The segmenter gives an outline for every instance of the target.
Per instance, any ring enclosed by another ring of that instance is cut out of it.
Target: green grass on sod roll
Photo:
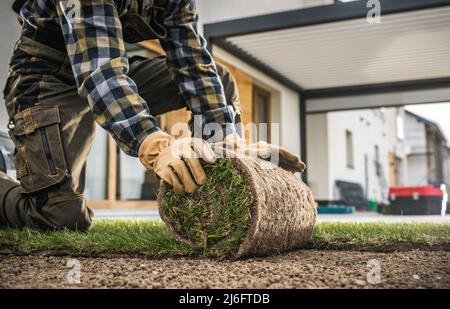
[[[207,250],[209,255],[220,256],[225,256],[237,250],[242,239],[247,234],[251,212],[251,196],[243,178],[233,166],[230,160],[220,159],[213,165],[204,164],[204,169],[207,176],[206,183],[195,192],[191,194],[177,195],[172,189],[168,189],[161,201],[160,206],[170,221],[171,225],[183,239],[187,239],[198,245],[198,250]]]

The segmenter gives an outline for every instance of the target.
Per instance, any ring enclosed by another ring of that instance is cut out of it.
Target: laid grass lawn
[[[168,234],[163,223],[154,221],[131,221],[106,220],[97,222],[90,232],[86,233],[65,231],[49,232],[41,232],[33,230],[22,230],[8,229],[0,230],[0,250],[21,254],[25,254],[37,252],[50,252],[78,255],[87,255],[118,254],[146,256],[156,258],[183,256],[213,256],[215,254],[202,249],[194,250],[179,243]],[[381,223],[318,223],[315,228],[311,244],[308,248],[336,250],[382,250],[405,246],[409,248],[438,248],[450,250],[450,224],[403,224]]]

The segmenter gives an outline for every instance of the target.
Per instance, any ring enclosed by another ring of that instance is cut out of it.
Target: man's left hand
[[[236,134],[231,134],[226,137],[223,142],[215,143],[212,147],[216,149],[216,153],[219,149],[222,153],[218,154],[226,157],[229,153],[232,156],[237,154],[251,157],[257,157],[264,160],[269,161],[279,166],[284,169],[294,173],[298,172],[301,173],[305,170],[306,166],[297,155],[284,148],[261,141],[251,144],[246,144],[245,140],[235,133]]]

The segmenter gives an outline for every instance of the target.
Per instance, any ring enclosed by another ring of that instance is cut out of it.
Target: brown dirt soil
[[[79,258],[81,273],[81,284],[68,284],[67,277],[70,268],[66,266],[70,257],[41,256],[37,255],[29,256],[0,255],[0,288],[7,288],[450,288],[450,251],[426,251],[416,250],[389,253],[373,252],[301,250],[300,250],[285,255],[234,261],[222,261],[202,259],[169,259],[155,260],[139,258]],[[380,284],[367,284],[368,262],[375,258],[381,267]]]

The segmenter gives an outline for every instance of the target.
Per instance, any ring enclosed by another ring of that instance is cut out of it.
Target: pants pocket
[[[58,107],[36,106],[17,113],[14,117],[14,126],[10,132],[13,140],[16,146],[16,152],[14,157],[17,173],[17,177],[20,181],[26,193],[36,192],[53,186],[63,182],[69,175],[59,127],[60,120]]]

